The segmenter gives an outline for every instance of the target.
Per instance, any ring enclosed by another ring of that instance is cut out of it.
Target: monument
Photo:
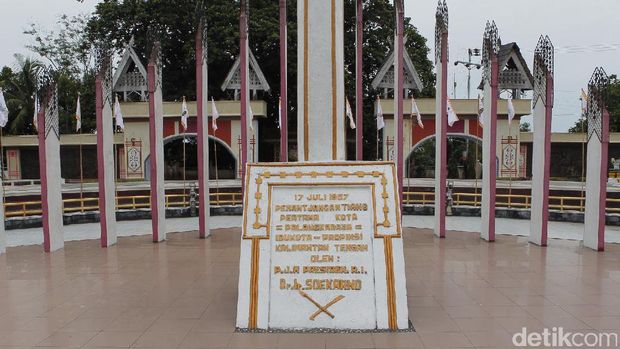
[[[152,232],[152,238],[153,242],[160,242],[166,240],[166,230],[164,174],[163,131],[163,116],[162,81],[162,66],[161,47],[159,41],[151,40],[152,44],[147,71],[148,77],[149,101],[149,128],[150,154],[150,176],[151,198]]]
[[[345,162],[344,112],[343,47],[343,0],[319,1],[298,1],[299,110],[298,125],[299,163],[248,164],[246,171],[236,327],[241,329],[260,330],[400,330],[409,328],[399,192],[396,169],[392,162]]]
[[[45,252],[52,252],[64,247],[63,220],[63,211],[61,187],[60,141],[58,103],[58,92],[57,85],[50,71],[46,71],[39,79],[38,93],[41,106],[38,115],[37,124],[39,148],[41,192],[42,220]]]
[[[100,237],[101,247],[108,247],[117,243],[116,218],[116,198],[114,154],[113,155],[114,143],[113,120],[112,105],[113,101],[111,56],[109,50],[98,46],[96,59],[97,63],[96,92],[96,110],[97,138],[97,168],[99,195]]]
[[[531,224],[529,242],[546,247],[548,238],[549,192],[551,144],[551,130],[553,103],[554,75],[554,49],[549,37],[540,37],[534,56],[534,78],[533,117],[534,127],[533,148],[532,185]]]
[[[484,105],[482,158],[484,162],[482,174],[482,191],[481,214],[482,225],[481,234],[481,238],[491,242],[495,240],[496,176],[497,178],[497,166],[496,161],[483,159],[496,159],[497,119],[497,107],[498,89],[499,69],[498,58],[499,48],[501,43],[495,22],[487,22],[484,34],[482,59],[483,67]]]
[[[609,113],[607,109],[607,93],[609,78],[602,68],[596,68],[588,85],[587,118],[587,139],[586,202],[584,220],[584,246],[599,251],[603,251],[605,242],[606,202],[608,167],[609,129]]]

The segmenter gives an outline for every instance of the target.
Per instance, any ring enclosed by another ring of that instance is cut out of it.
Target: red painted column
[[[197,30],[195,46],[196,58],[195,64],[196,68],[197,133],[198,180],[199,204],[199,238],[207,238],[210,234],[208,220],[210,213],[209,164],[208,121],[208,117],[206,105],[208,104],[207,91],[208,86],[207,79],[207,69],[205,59],[206,56],[204,50],[208,49],[203,43],[207,39],[202,37],[207,31],[202,32],[207,24],[201,22]]]
[[[490,172],[489,185],[490,183],[489,200],[489,207],[490,207],[488,224],[488,241],[491,242],[495,241],[495,228],[496,190],[497,168],[497,150],[496,146],[497,132],[497,110],[499,93],[498,89],[499,67],[497,55],[493,52],[491,52],[491,100],[490,102],[491,108],[488,122],[490,130],[490,138],[492,146],[490,148],[490,158],[482,161],[489,161]],[[486,126],[487,120],[485,120],[485,128]]]
[[[608,155],[609,141],[610,137],[609,134],[610,116],[608,111],[605,107],[603,110],[601,124],[602,122],[601,137],[600,166],[600,179],[599,205],[598,216],[599,214],[598,223],[598,236],[597,251],[604,251],[605,247],[605,233],[606,211],[606,199],[608,175]]]
[[[404,144],[403,140],[404,134],[403,116],[404,112],[403,108],[404,78],[404,3],[400,0],[396,0],[397,8],[397,50],[398,54],[395,58],[397,61],[398,72],[396,77],[397,81],[395,94],[397,102],[397,106],[394,117],[397,124],[396,144],[395,145],[397,149],[396,153],[397,175],[399,183],[399,201],[402,209],[403,190],[404,180],[404,155],[403,150]]]
[[[287,81],[287,15],[286,0],[279,0],[280,10],[279,14],[280,24],[280,76],[281,104],[282,108],[281,112],[280,137],[280,162],[288,162],[288,97],[287,90],[288,86]]]
[[[247,39],[248,41],[247,8],[247,0],[241,0],[240,5],[240,56],[240,74],[241,80],[240,103],[241,107],[240,114],[241,136],[242,145],[241,156],[241,178],[242,192],[244,191],[245,177],[245,173],[248,156],[247,152],[248,148],[248,128],[247,124],[248,100],[248,46]]]
[[[363,84],[362,86],[363,80],[363,0],[356,0],[356,160],[363,161]]]
[[[436,200],[439,204],[434,208],[439,210],[437,224],[438,235],[441,239],[446,237],[446,197],[447,175],[447,135],[448,123],[447,114],[448,78],[448,32],[444,32],[441,36],[441,59],[440,63],[442,72],[441,77],[441,82],[440,121],[442,124],[439,134],[436,134],[436,141],[441,143],[440,149],[443,149],[439,155],[440,165],[438,176],[439,176],[439,185],[435,189],[439,200]]]

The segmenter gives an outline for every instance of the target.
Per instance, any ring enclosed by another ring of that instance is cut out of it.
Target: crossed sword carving
[[[319,309],[308,318],[313,321],[314,321],[316,317],[322,313],[324,313],[333,319],[336,317],[327,309],[330,307],[341,300],[345,298],[344,296],[340,295],[336,297],[331,301],[324,306],[322,306],[317,302],[313,299],[306,293],[301,290],[299,290],[300,295],[305,298],[307,299],[312,303]]]

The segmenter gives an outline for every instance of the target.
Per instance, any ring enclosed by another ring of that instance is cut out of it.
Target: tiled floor
[[[553,240],[549,248],[528,245],[524,238],[500,235],[496,243],[482,242],[477,234],[450,231],[446,240],[437,240],[428,230],[406,229],[405,239],[410,316],[418,332],[390,334],[234,334],[234,321],[237,293],[239,229],[215,230],[211,239],[198,240],[195,233],[172,234],[167,242],[155,245],[145,236],[121,238],[117,247],[99,249],[97,241],[68,242],[64,251],[46,254],[37,246],[9,248],[7,255],[0,256],[0,347],[29,348],[33,347],[84,348],[96,347],[177,348],[425,348],[473,347],[510,348],[512,335],[525,326],[530,331],[562,326],[567,331],[597,332],[602,331],[620,332],[620,245],[608,245],[605,253],[597,253],[581,247],[578,242]]]

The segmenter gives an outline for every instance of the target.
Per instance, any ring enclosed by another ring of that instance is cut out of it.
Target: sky
[[[579,90],[585,87],[596,65],[604,67],[608,74],[620,74],[620,28],[617,23],[617,15],[620,11],[620,0],[521,0],[517,1],[499,0],[448,0],[450,20],[449,31],[450,61],[467,60],[467,48],[481,48],[483,31],[487,20],[495,20],[503,43],[517,42],[531,69],[534,48],[541,34],[549,35],[556,49],[555,64],[555,102],[552,128],[554,132],[564,132],[576,122],[580,113]],[[13,53],[30,54],[24,46],[29,40],[22,32],[33,22],[44,28],[53,29],[57,19],[61,14],[73,15],[92,12],[99,0],[86,0],[82,3],[72,0],[0,0],[0,45],[0,66],[11,66],[15,63]],[[433,51],[436,0],[405,0],[405,14],[428,40],[428,45]],[[467,70],[462,66],[449,65],[449,82],[451,98],[467,98]],[[472,70],[472,97],[477,96],[476,88],[480,80],[480,71]],[[456,78],[457,88],[453,92],[453,83]],[[432,51],[429,58],[435,57]]]

